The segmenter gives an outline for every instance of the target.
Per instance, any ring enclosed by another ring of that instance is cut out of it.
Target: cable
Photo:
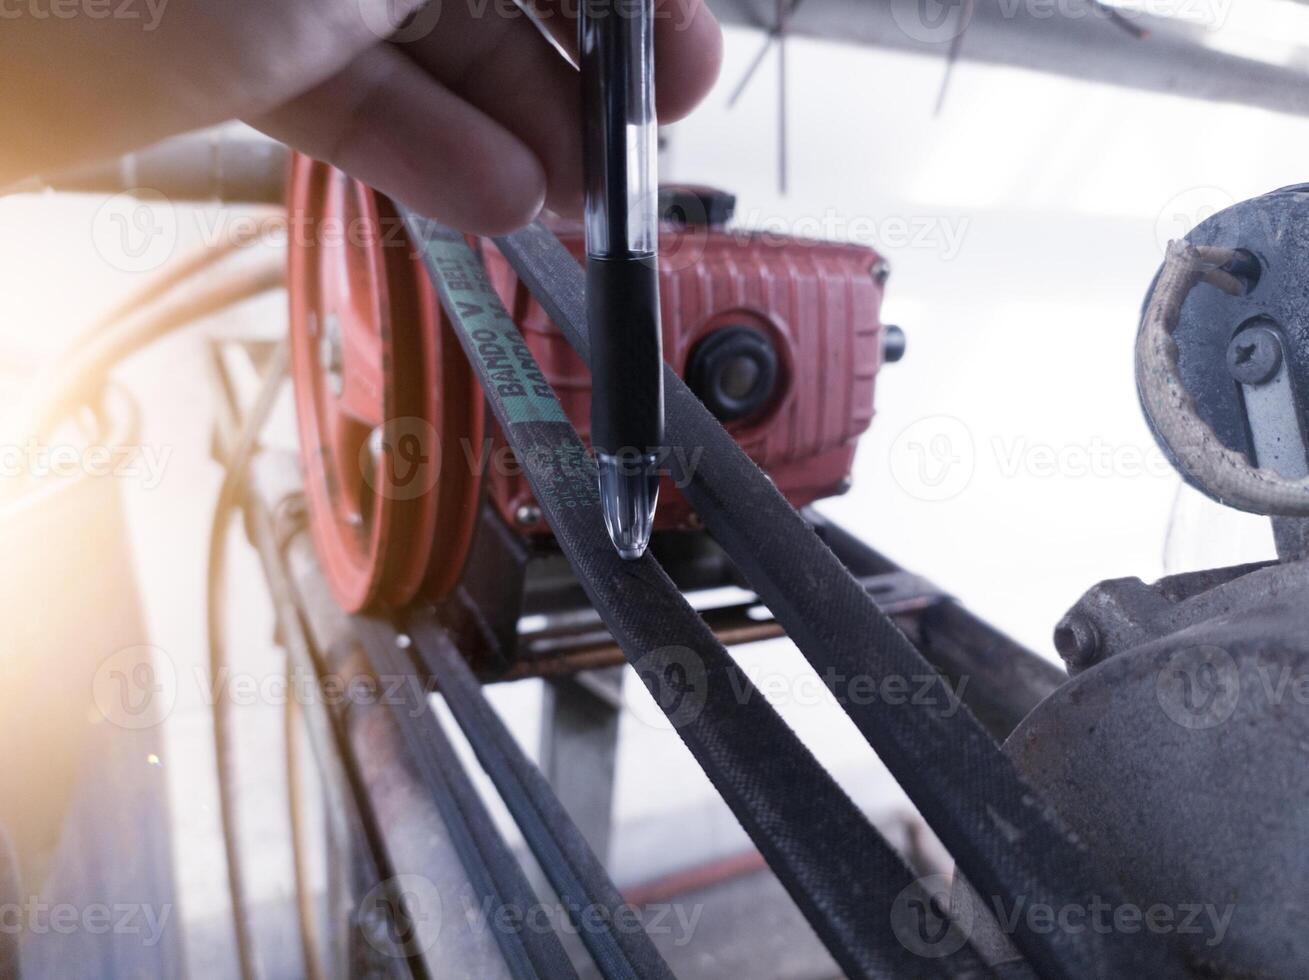
[[[44,438],[60,421],[86,402],[88,386],[97,385],[115,364],[154,341],[174,331],[250,298],[283,286],[285,279],[284,263],[279,256],[272,256],[248,269],[237,270],[200,289],[173,298],[165,297],[154,305],[117,322],[86,341],[85,345],[33,384],[28,403],[18,414],[20,442],[29,437]],[[208,267],[208,262],[196,266],[196,273]]]
[[[1251,465],[1244,455],[1228,448],[1200,416],[1180,377],[1173,335],[1178,326],[1182,307],[1192,288],[1203,282],[1236,296],[1246,291],[1241,279],[1224,268],[1239,257],[1235,250],[1171,241],[1165,260],[1149,302],[1136,343],[1136,377],[1142,403],[1155,429],[1187,476],[1229,506],[1259,514],[1300,517],[1309,516],[1309,479],[1289,480],[1274,472]]]
[[[201,247],[179,260],[168,263],[160,273],[101,315],[83,336],[82,340],[92,340],[105,328],[137,312],[161,298],[172,289],[211,267],[229,255],[245,247],[266,242],[274,236],[261,226],[261,230],[251,239],[230,236],[219,242]],[[280,212],[269,212],[270,217],[276,217]],[[279,230],[285,231],[284,220]]]
[[[299,704],[295,695],[295,664],[288,654],[286,666],[287,689],[288,693],[284,714],[284,735],[286,758],[288,801],[294,880],[299,922],[299,929],[306,980],[326,980],[327,975],[320,953],[320,936],[317,928],[310,884],[304,825],[306,814],[298,772],[300,764],[299,737],[300,733],[297,723],[300,719]]]
[[[234,239],[203,249],[166,268],[162,273],[103,314],[80,336],[70,355],[35,380],[13,431],[20,439],[43,438],[61,421],[89,404],[96,419],[103,413],[104,378],[116,364],[153,341],[250,298],[285,285],[285,263],[279,255],[227,274],[195,291],[177,296],[179,289],[249,242]],[[237,835],[229,711],[223,685],[226,657],[220,612],[222,605],[222,575],[226,561],[225,532],[243,491],[245,470],[288,368],[288,343],[282,339],[274,353],[257,398],[228,462],[213,518],[208,559],[207,628],[211,686],[215,692],[214,731],[220,806],[238,959],[243,980],[257,977]],[[88,401],[87,388],[94,386],[97,393]],[[266,231],[253,241],[267,240]]]
[[[35,382],[16,431],[23,437],[44,438],[51,429],[86,405],[88,388],[99,392],[89,401],[94,410],[102,405],[104,378],[117,363],[161,337],[284,284],[285,268],[282,256],[272,256],[208,282],[195,291],[179,294],[179,288],[206,272],[246,243],[234,239],[196,252],[173,265],[98,318],[80,337],[71,354]],[[288,367],[288,347],[284,339],[275,352],[260,392],[229,460],[217,503],[210,537],[207,608],[211,687],[215,691],[214,728],[221,814],[239,964],[243,980],[255,980],[256,972],[236,827],[227,700],[222,686],[225,660],[222,625],[218,613],[222,605],[222,572],[225,565],[225,531],[242,493],[245,469]]]
[[[275,228],[262,224],[254,236],[247,238],[233,236],[197,250],[179,260],[168,264],[159,274],[97,317],[53,364],[39,370],[5,428],[14,442],[45,438],[51,429],[85,402],[98,400],[85,389],[98,384],[116,363],[152,341],[211,313],[226,303],[235,303],[282,284],[285,275],[267,263],[220,281],[207,292],[194,296],[189,304],[174,300],[172,307],[157,308],[169,295],[241,248],[274,240],[274,231],[284,229],[284,221]]]
[[[206,591],[207,643],[213,701],[213,725],[221,820],[231,899],[238,962],[243,980],[254,980],[258,977],[239,841],[229,703],[224,682],[227,668],[226,646],[222,620],[227,529],[244,491],[246,470],[281,387],[289,359],[288,343],[283,339],[276,348],[254,404],[246,418],[236,444],[228,458],[210,529]]]

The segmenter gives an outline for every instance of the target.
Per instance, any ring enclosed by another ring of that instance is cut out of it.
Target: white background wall
[[[852,494],[823,507],[901,562],[930,576],[1026,643],[1048,652],[1053,621],[1091,584],[1106,577],[1161,575],[1165,530],[1178,483],[1156,449],[1139,413],[1132,374],[1132,345],[1140,303],[1167,240],[1233,202],[1306,179],[1309,123],[1273,113],[1116,89],[1012,70],[959,64],[941,115],[932,115],[945,66],[936,60],[795,39],[789,42],[790,193],[778,193],[776,175],[776,57],[771,55],[734,110],[726,98],[762,41],[753,33],[732,31],[720,88],[694,117],[672,130],[671,175],[721,184],[738,193],[741,223],[845,231],[881,249],[893,265],[884,315],[908,332],[908,356],[880,375],[876,419],[860,450]],[[1215,554],[1173,548],[1174,565],[1191,567],[1269,548],[1263,523],[1221,519],[1207,529]]]

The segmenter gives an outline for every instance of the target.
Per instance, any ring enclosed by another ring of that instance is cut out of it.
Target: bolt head
[[[1063,618],[1057,626],[1054,633],[1054,643],[1057,651],[1070,668],[1085,668],[1095,662],[1100,649],[1100,639],[1098,630],[1090,620],[1080,614],[1074,613]]]
[[[1233,337],[1227,349],[1226,362],[1230,374],[1238,383],[1246,385],[1259,385],[1270,381],[1277,373],[1282,361],[1282,345],[1276,333],[1268,327],[1258,326],[1242,330]]]

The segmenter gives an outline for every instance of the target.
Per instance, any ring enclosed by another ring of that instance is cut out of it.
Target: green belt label
[[[465,242],[433,238],[426,242],[427,255],[437,270],[448,302],[444,305],[456,327],[470,342],[464,347],[476,362],[486,384],[495,390],[510,423],[569,421],[520,332],[487,279],[483,266]]]

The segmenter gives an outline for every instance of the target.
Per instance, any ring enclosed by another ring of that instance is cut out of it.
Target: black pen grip
[[[614,258],[591,257],[587,258],[587,298],[592,364],[591,441],[596,450],[616,456],[624,452],[656,453],[664,445],[664,404],[662,347],[657,262],[653,256]]]

